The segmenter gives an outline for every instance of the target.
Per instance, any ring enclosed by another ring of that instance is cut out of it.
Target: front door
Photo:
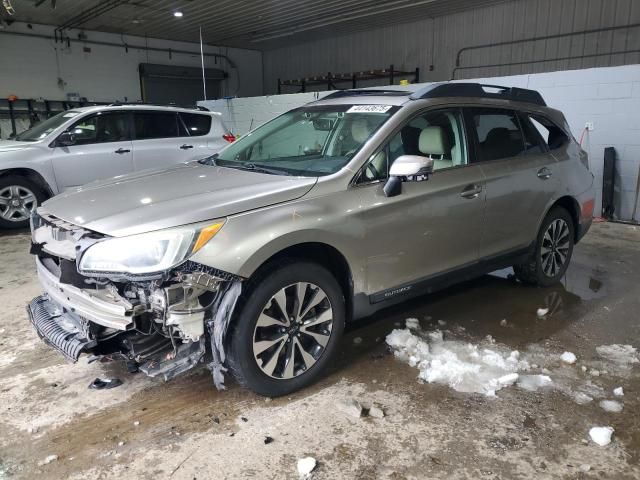
[[[79,120],[67,130],[75,136],[75,144],[68,146],[56,146],[52,152],[52,163],[58,185],[64,190],[73,187],[80,186],[95,180],[108,178],[132,172],[132,149],[130,121],[129,112],[101,112],[88,115]]]
[[[470,164],[465,132],[460,109],[428,111],[412,119],[377,153],[373,155],[354,187],[361,197],[361,215],[367,227],[367,234],[362,245],[366,258],[366,272],[368,292],[374,302],[408,292],[420,281],[474,263],[478,260],[481,228],[484,210],[484,180],[481,167]],[[423,155],[434,159],[434,171],[428,180],[403,183],[401,194],[387,198],[382,190],[390,165],[401,155]]]

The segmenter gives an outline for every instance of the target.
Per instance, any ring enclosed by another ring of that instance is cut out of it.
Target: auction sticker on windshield
[[[348,109],[346,113],[385,113],[393,107],[390,105],[355,105]]]

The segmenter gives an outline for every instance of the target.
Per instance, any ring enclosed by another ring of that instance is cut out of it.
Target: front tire
[[[228,366],[238,382],[261,395],[275,397],[285,395],[310,385],[323,374],[335,353],[344,329],[345,319],[345,301],[343,293],[334,276],[326,269],[314,263],[304,262],[287,262],[283,266],[269,270],[248,283],[240,303],[229,333]]]
[[[31,214],[46,198],[44,194],[38,185],[26,178],[19,175],[7,175],[0,178],[0,229],[17,229],[28,228]]]
[[[567,210],[561,207],[554,207],[547,215],[543,221],[536,240],[534,251],[528,261],[513,267],[516,277],[524,283],[541,286],[550,286],[559,282],[565,273],[569,265],[574,247],[575,229],[572,217]]]

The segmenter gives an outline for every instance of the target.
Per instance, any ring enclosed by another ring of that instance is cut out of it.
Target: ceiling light
[[[183,12],[179,11],[175,11],[173,14],[174,17],[179,18],[183,17]]]

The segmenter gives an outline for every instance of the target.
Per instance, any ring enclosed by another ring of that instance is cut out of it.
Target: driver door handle
[[[178,148],[185,150],[193,148],[193,145],[190,145],[184,144]]]
[[[473,199],[477,198],[482,191],[482,185],[472,184],[465,187],[465,188],[460,194],[461,197],[468,199]]]
[[[130,151],[130,149],[119,148],[119,149],[114,152],[114,153],[118,154],[122,154],[129,153]]]
[[[539,170],[538,169],[537,175],[539,179],[545,180],[549,179],[552,175],[552,171],[548,168],[544,167]]]

